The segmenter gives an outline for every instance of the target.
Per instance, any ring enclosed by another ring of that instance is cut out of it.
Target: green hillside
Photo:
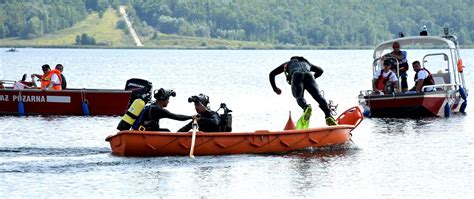
[[[95,38],[97,44],[114,47],[127,46],[133,45],[133,41],[129,37],[123,30],[116,28],[116,25],[120,18],[117,15],[113,9],[109,8],[104,12],[102,17],[99,17],[99,13],[95,12],[89,15],[82,21],[76,24],[72,27],[57,31],[53,34],[49,34],[39,38],[31,39],[9,38],[1,40],[0,41],[3,46],[60,46],[67,47],[75,44],[76,36],[85,33],[90,36]]]

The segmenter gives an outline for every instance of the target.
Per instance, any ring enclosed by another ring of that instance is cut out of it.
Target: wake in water
[[[0,147],[0,173],[19,172],[58,172],[67,171],[71,168],[85,168],[89,165],[108,164],[101,161],[100,160],[104,158],[98,158],[110,153],[110,150],[106,148],[42,148],[24,147],[14,148]]]
[[[10,147],[0,147],[0,157],[5,157],[28,156],[60,156],[67,157],[78,156],[91,155],[105,153],[109,153],[111,149],[105,148],[97,148],[93,147],[89,148],[46,148],[24,147],[20,147],[16,148]]]
[[[319,148],[310,148],[303,150],[282,154],[253,154],[222,156],[202,156],[194,160],[184,157],[137,158],[118,157],[111,154],[109,148],[44,148],[24,147],[14,148],[0,147],[0,173],[65,173],[88,172],[99,170],[111,171],[116,170],[124,170],[150,168],[174,168],[183,166],[188,167],[218,167],[221,163],[237,162],[272,158],[294,158],[294,156],[309,158],[322,158],[343,156],[351,154],[357,147],[351,143],[329,147]]]

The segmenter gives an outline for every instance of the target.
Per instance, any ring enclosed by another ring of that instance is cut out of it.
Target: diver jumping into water
[[[310,63],[310,62],[303,57],[293,56],[289,61],[282,64],[269,73],[269,78],[270,82],[273,89],[276,94],[281,94],[281,90],[276,86],[274,77],[284,72],[288,83],[291,85],[292,93],[296,100],[298,104],[304,111],[304,119],[308,121],[311,114],[312,109],[310,105],[309,106],[304,98],[304,90],[307,90],[311,95],[318,103],[322,111],[324,112],[326,120],[326,124],[329,126],[337,125],[336,121],[331,115],[331,111],[326,101],[320,92],[316,83],[315,79],[319,77],[323,74],[323,70],[319,67]],[[314,71],[314,75],[310,73]]]

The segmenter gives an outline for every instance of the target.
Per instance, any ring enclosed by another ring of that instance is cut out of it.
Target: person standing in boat
[[[34,74],[31,75],[32,81],[35,85],[33,86],[37,87],[33,77],[35,77],[39,78],[41,82],[41,84],[40,88],[43,90],[61,90],[61,83],[62,81],[61,76],[61,72],[55,69],[56,70],[51,70],[50,66],[47,64],[43,64],[42,68],[44,75]]]
[[[194,102],[194,106],[197,113],[197,117],[196,117],[199,128],[199,131],[206,132],[219,132],[219,125],[221,121],[221,120],[218,113],[214,111],[211,110],[209,106],[209,97],[203,94],[199,94],[198,96],[192,96],[188,98],[188,102]],[[191,122],[186,125],[177,131],[180,132],[187,132],[192,129],[192,122]]]
[[[170,132],[170,130],[166,128],[161,128],[159,123],[160,119],[166,118],[181,121],[185,121],[193,118],[193,116],[189,116],[185,115],[175,114],[165,109],[169,103],[170,96],[175,97],[176,95],[176,91],[160,88],[159,90],[155,90],[154,93],[155,102],[150,104],[145,107],[141,116],[143,118],[139,122],[140,131],[144,128],[145,131],[159,131]]]
[[[392,47],[393,51],[385,55],[384,55],[382,60],[387,60],[387,59],[393,63],[391,70],[397,72],[397,65],[395,61],[396,60],[390,60],[390,56],[393,59],[397,59],[399,64],[399,67],[398,72],[400,76],[401,84],[401,91],[405,93],[408,89],[407,76],[407,72],[409,68],[409,66],[407,60],[407,52],[405,51],[400,51],[401,47],[399,43],[395,41],[392,45]]]
[[[391,70],[390,69],[392,65],[392,63],[390,60],[386,59],[383,63],[383,69],[380,70],[375,73],[373,79],[373,89],[376,93],[377,94],[382,94],[380,95],[392,93],[398,86],[398,79],[395,73]]]
[[[279,95],[283,92],[276,86],[274,77],[284,72],[286,77],[287,82],[291,85],[292,93],[296,100],[298,104],[304,111],[305,120],[308,121],[311,114],[312,108],[306,101],[304,97],[304,91],[307,90],[311,95],[318,103],[321,109],[325,115],[326,124],[329,126],[337,125],[336,120],[331,116],[331,112],[327,103],[327,102],[321,94],[316,83],[315,79],[319,77],[323,74],[322,68],[312,64],[307,60],[304,57],[294,56],[289,59],[291,60],[282,64],[269,73],[269,79],[274,92]],[[311,73],[314,72],[314,75]]]
[[[431,74],[426,68],[422,67],[419,61],[414,61],[412,64],[412,66],[414,70],[416,73],[414,79],[415,83],[414,87],[410,89],[410,91],[418,93],[424,92],[428,92],[433,91],[433,88],[431,87],[426,88],[423,92],[422,89],[425,86],[430,85],[434,85],[434,80]]]
[[[63,70],[64,68],[62,64],[57,64],[55,67],[56,70],[60,71],[61,75],[62,83],[61,81],[61,86],[62,90],[65,90],[67,86],[67,84],[65,76],[63,74]]]

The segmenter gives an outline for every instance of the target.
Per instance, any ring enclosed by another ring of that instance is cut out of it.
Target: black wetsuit
[[[199,131],[206,132],[219,132],[219,125],[221,120],[218,113],[214,111],[207,111],[199,114],[198,127],[199,125]],[[186,125],[177,131],[180,132],[187,132],[192,129],[192,122],[191,122]]]
[[[288,82],[291,86],[293,95],[296,99],[299,106],[305,110],[308,105],[304,97],[304,90],[307,90],[316,101],[318,102],[321,109],[324,113],[326,118],[331,116],[330,112],[331,112],[325,99],[321,95],[317,85],[315,79],[322,75],[323,71],[321,68],[310,63],[304,58],[300,57],[297,61],[294,59],[284,63],[270,72],[269,77],[271,85],[274,90],[277,89],[275,82],[275,76],[281,73],[285,72]],[[311,72],[315,72],[314,77]]]
[[[65,90],[67,86],[66,78],[65,78],[63,74],[61,74],[61,78],[62,80],[61,84],[62,90]]]
[[[145,129],[147,131],[167,131],[169,132],[171,130],[164,128],[160,128],[159,121],[159,120],[163,118],[167,118],[175,120],[183,121],[187,120],[192,119],[192,116],[189,116],[177,114],[172,113],[167,110],[162,108],[158,105],[155,103],[152,104],[145,107],[141,124]]]

